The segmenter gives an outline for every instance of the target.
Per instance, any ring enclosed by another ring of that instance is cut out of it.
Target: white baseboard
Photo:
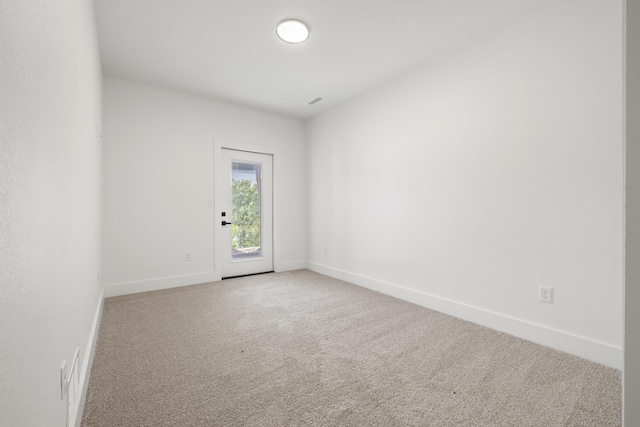
[[[111,297],[171,288],[211,282],[215,281],[215,273],[212,271],[183,275],[162,277],[135,281],[107,284],[105,292],[105,297]]]
[[[275,269],[276,272],[280,272],[298,270],[307,268],[306,267],[306,261],[304,260],[297,260],[299,261],[294,261],[282,262],[277,265]]]
[[[75,419],[71,419],[69,425],[77,427],[81,426],[82,417],[88,389],[89,381],[98,335],[102,313],[103,311],[105,290],[103,288],[100,294],[88,340],[84,353],[81,353],[81,364],[80,379],[81,377],[80,386],[80,398],[76,407],[72,412]]]
[[[558,330],[553,329],[527,321],[452,300],[439,297],[417,290],[338,269],[314,262],[307,261],[306,266],[309,270],[358,285],[379,292],[450,315],[502,332],[506,333],[558,350],[617,369],[623,369],[623,355],[622,348],[606,343]]]

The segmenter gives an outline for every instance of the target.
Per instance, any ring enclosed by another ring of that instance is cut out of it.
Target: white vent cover
[[[76,413],[78,409],[78,403],[80,396],[79,353],[79,348],[77,348],[70,368],[68,372],[66,372],[66,363],[63,364],[61,369],[63,373],[62,393],[63,399],[66,397],[66,411],[67,419],[66,426],[70,427],[71,420],[75,419]]]

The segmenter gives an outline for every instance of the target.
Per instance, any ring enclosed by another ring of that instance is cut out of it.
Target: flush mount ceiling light
[[[295,19],[287,19],[282,21],[277,25],[276,32],[279,38],[285,42],[294,44],[303,42],[307,40],[309,36],[309,30],[307,25],[302,21]]]

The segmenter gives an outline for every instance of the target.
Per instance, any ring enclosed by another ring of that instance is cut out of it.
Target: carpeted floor
[[[620,372],[449,316],[305,270],[226,280],[208,284],[106,299],[82,424],[88,426],[461,426],[621,426],[621,377]]]

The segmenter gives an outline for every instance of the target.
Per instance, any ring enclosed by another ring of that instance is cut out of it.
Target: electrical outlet
[[[328,255],[328,248],[324,248],[323,253],[324,255]]]
[[[552,303],[553,301],[553,288],[549,287],[541,286],[539,288],[539,300],[542,302],[548,303]]]
[[[192,253],[190,252],[186,252],[185,255],[185,261],[192,261]]]

